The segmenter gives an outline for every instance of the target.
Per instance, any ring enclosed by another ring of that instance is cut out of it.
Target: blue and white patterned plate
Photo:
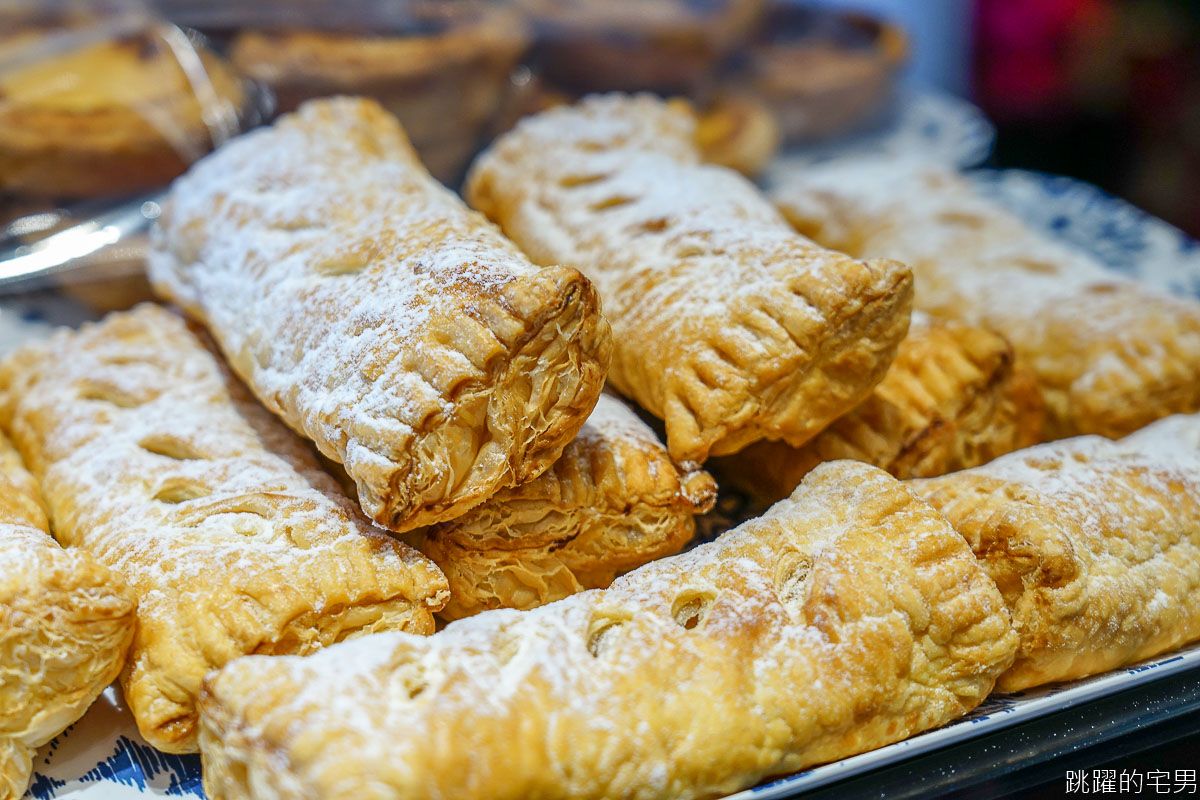
[[[1114,270],[1172,291],[1200,296],[1200,245],[1172,227],[1095,188],[1067,178],[1013,170],[980,170],[969,173],[976,186],[1031,223],[1088,251]],[[117,689],[111,687],[81,721],[39,751],[35,764],[36,773],[30,796],[42,800],[121,800],[159,796],[203,797],[198,756],[167,756],[152,749],[139,735]],[[1200,680],[1200,645],[1097,677],[1020,694],[993,696],[971,715],[952,724],[896,744],[756,787],[733,797],[743,800],[785,797],[1080,703],[1186,670],[1194,670]],[[46,335],[51,323],[76,323],[87,316],[80,307],[51,293],[0,304],[0,352],[22,340]],[[953,152],[968,153],[972,149],[964,146]]]

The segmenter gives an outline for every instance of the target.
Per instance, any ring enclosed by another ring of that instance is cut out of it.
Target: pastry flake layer
[[[914,312],[909,332],[885,378],[864,402],[798,449],[781,442],[760,441],[713,464],[719,474],[760,501],[770,503],[788,495],[817,463],[850,458],[878,466],[898,478],[931,477],[983,464],[1003,454],[1041,442],[1045,411],[1036,380],[1028,369],[1014,359],[1012,348],[1002,337],[988,330]]]
[[[206,323],[236,372],[266,406],[344,467],[355,483],[365,513],[381,525],[401,532],[458,516],[502,488],[522,483],[546,470],[582,425],[602,388],[611,350],[610,332],[593,286],[574,268],[535,266],[491,225],[429,176],[418,162],[399,124],[373,101],[342,98],[305,103],[299,111],[230,143],[176,181],[155,234],[149,270],[155,289]]]
[[[1015,662],[997,684],[1005,692],[1098,673],[1162,653],[1200,637],[1200,415],[1170,417],[1116,442],[1093,435],[1061,441],[1013,453],[976,469],[913,483],[913,489],[940,510],[966,540],[1005,597],[1022,640]]]
[[[580,268],[598,285],[616,343],[610,380],[619,391],[665,421],[669,451],[679,464],[735,451],[758,439],[781,439],[798,446],[863,399],[884,374],[907,327],[912,290],[911,273],[895,261],[858,261],[825,249],[794,232],[751,183],[731,170],[701,163],[695,140],[695,118],[685,105],[644,96],[605,95],[526,118],[474,163],[465,189],[469,201],[493,219],[538,263],[567,263]]]
[[[977,194],[963,177],[939,167],[896,159],[864,158],[835,161],[778,176],[771,196],[798,230],[825,245],[861,257],[899,258],[911,267],[917,280],[916,306],[931,313],[987,327],[1004,335],[1038,378],[1049,410],[1048,439],[1089,433],[1118,438],[1168,414],[1200,410],[1200,302],[1160,294],[1108,270],[1087,255],[1033,229],[998,204]]]
[[[321,470],[305,444],[260,407],[178,315],[148,304],[20,350],[0,365],[0,419],[41,484],[56,534],[65,545],[84,550],[124,578],[138,596],[137,631],[122,678],[125,697],[145,738],[158,749],[180,753],[196,749],[196,696],[206,672],[246,653],[304,653],[347,637],[381,630],[434,631],[433,616],[448,595],[445,578],[427,558],[370,525]]]
[[[31,776],[34,751],[81,717],[98,695],[118,676],[134,632],[135,597],[122,580],[79,549],[65,550],[51,537],[36,485],[7,439],[0,435],[0,676],[0,799],[15,800],[24,796]]]
[[[655,562],[617,579],[609,589],[584,592],[530,611],[495,610],[456,622],[431,638],[384,634],[340,645],[308,658],[242,658],[207,679],[201,702],[205,790],[210,800],[245,798],[530,798],[704,798],[724,795],[769,776],[868,750],[951,720],[979,704],[1012,657],[1017,643],[1001,597],[961,539],[941,517],[885,472],[845,460],[821,466],[795,492],[765,515],[685,554]]]
[[[677,553],[695,534],[694,516],[710,509],[716,498],[716,482],[703,470],[686,471],[675,466],[652,430],[619,400],[605,393],[576,437],[550,469],[530,482],[503,491],[463,516],[420,532],[412,542],[442,568],[450,583],[451,597],[439,616],[454,619],[492,608],[533,608],[586,589],[607,587],[617,575],[659,558]]]

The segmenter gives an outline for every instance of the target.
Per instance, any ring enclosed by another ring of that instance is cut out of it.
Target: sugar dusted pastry
[[[134,632],[134,597],[121,580],[82,551],[65,550],[52,539],[34,482],[7,440],[0,434],[0,666],[0,797],[4,800],[15,800],[25,795],[35,751],[80,717],[101,691],[117,677]]]
[[[913,488],[943,514],[965,538],[1003,594],[1022,642],[1015,663],[1000,679],[998,688],[1007,691],[1098,673],[1147,658],[1200,638],[1200,415],[1170,417],[1116,442],[1093,435],[1057,442],[1010,454],[982,467],[913,484]]]
[[[435,566],[415,551],[372,527],[320,469],[307,446],[262,409],[179,317],[159,307],[147,305],[20,350],[0,365],[0,419],[42,485],[54,530],[63,544],[88,552],[127,581],[138,597],[137,630],[122,678],[125,698],[144,737],[157,748],[174,753],[196,749],[196,696],[205,673],[245,653],[305,653],[351,636],[385,630],[432,633],[434,613],[446,599],[448,585]]]
[[[532,608],[586,589],[607,587],[617,575],[655,559],[677,553],[695,534],[694,516],[710,509],[716,497],[716,484],[706,472],[677,469],[652,430],[617,398],[604,394],[575,439],[547,472],[527,483],[501,492],[460,518],[428,528],[413,540],[448,576],[452,596],[440,615],[447,618],[464,617],[489,608]]]
[[[669,452],[680,463],[733,452],[760,438],[780,439],[799,446],[863,399],[883,376],[907,327],[912,287],[910,271],[894,261],[857,261],[824,249],[794,233],[753,185],[729,169],[702,164],[694,139],[695,120],[686,105],[642,96],[606,95],[530,117],[502,137],[473,165],[466,188],[469,201],[493,218],[536,262],[577,265],[598,285],[614,333],[613,386],[665,421]]]
[[[201,702],[205,791],[210,800],[359,797],[515,800],[528,797],[615,798],[704,798],[724,795],[769,776],[862,752],[944,723],[978,705],[1012,657],[1017,642],[999,594],[953,529],[901,484],[876,468],[844,460],[815,469],[793,495],[765,515],[685,554],[652,563],[616,580],[609,589],[581,593],[531,611],[493,611],[454,623],[432,638],[384,634],[340,645],[308,658],[242,658],[207,679]]]
[[[242,137],[205,160],[175,184],[157,230],[149,271],[155,288],[207,324],[231,364],[264,404],[346,469],[369,518],[398,532],[454,518],[506,487],[523,483],[549,468],[582,425],[601,391],[610,355],[610,333],[593,286],[573,268],[534,266],[518,249],[431,177],[418,162],[399,124],[372,101],[344,98],[309,102],[271,126]]]
[[[892,159],[861,158],[777,173],[772,197],[801,232],[830,247],[861,257],[894,257],[911,266],[916,276],[918,308],[995,329],[1006,337],[1039,380],[1049,411],[1047,435],[1054,439],[1088,432],[1118,438],[1170,413],[1200,411],[1200,303],[1158,293],[1109,271],[1085,254],[1032,229],[997,204],[975,193],[964,178],[938,167]]]
[[[886,376],[867,399],[805,445],[797,449],[781,442],[757,442],[737,454],[720,459],[715,468],[730,482],[757,499],[768,504],[788,495],[808,472],[821,462],[847,458],[873,464],[902,479],[935,476],[983,464],[1005,453],[1040,442],[1045,410],[1034,377],[1025,367],[1014,360],[1012,348],[1002,337],[985,329],[932,317],[915,311],[909,332]]]

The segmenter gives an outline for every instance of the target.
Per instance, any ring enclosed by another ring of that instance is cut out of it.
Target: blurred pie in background
[[[305,29],[287,28],[244,30],[233,38],[229,57],[244,74],[269,86],[277,98],[279,111],[289,111],[309,98],[342,94],[365,95],[377,99],[402,122],[422,160],[436,177],[451,182],[460,174],[502,108],[510,90],[509,75],[529,46],[529,36],[520,16],[502,4],[452,1],[407,3],[393,19],[374,20],[348,15],[337,29]]]
[[[575,93],[648,90],[666,94],[679,93],[702,99],[726,57],[745,41],[761,19],[765,0],[605,0],[599,3],[586,0],[520,0],[519,4],[531,17],[538,37],[534,62],[548,82]]]
[[[127,194],[163,185],[211,148],[238,131],[238,115],[248,99],[246,86],[221,59],[194,43],[177,28],[160,24],[111,36],[105,29],[51,27],[44,18],[26,26],[5,22],[0,31],[0,193],[70,199]]]

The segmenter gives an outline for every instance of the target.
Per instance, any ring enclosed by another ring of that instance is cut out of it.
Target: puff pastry
[[[100,692],[117,677],[134,632],[134,596],[121,580],[83,552],[64,550],[51,538],[36,486],[7,439],[0,435],[0,666],[0,790],[0,800],[16,800],[24,795],[30,780],[34,752],[81,716]]]
[[[205,791],[210,800],[356,797],[391,798],[692,798],[721,796],[769,776],[861,752],[951,720],[979,704],[1012,657],[1017,642],[1001,598],[957,533],[886,472],[846,460],[815,469],[791,498],[711,543],[621,576],[609,589],[585,592],[531,611],[494,611],[457,622],[431,638],[384,634],[337,646],[307,659],[240,659],[207,679],[201,703]]]
[[[594,288],[576,269],[535,266],[489,224],[429,176],[417,160],[399,124],[372,100],[341,98],[306,102],[299,111],[227,145],[176,182],[154,236],[149,272],[155,289],[207,324],[233,367],[266,406],[340,464],[355,482],[364,511],[379,524],[400,532],[454,518],[502,489],[538,476],[556,460],[596,404],[610,357],[611,337]]]
[[[1049,410],[1047,436],[1055,439],[1089,432],[1117,438],[1171,413],[1200,411],[1200,303],[1159,294],[1106,269],[1086,255],[1034,230],[995,203],[976,194],[963,177],[938,167],[895,159],[860,158],[834,162],[777,176],[772,196],[797,229],[825,245],[862,257],[884,256],[904,260],[917,276],[917,308],[988,327],[1004,335],[1037,377]]]
[[[0,365],[0,419],[42,485],[56,534],[67,545],[83,549],[124,577],[138,595],[137,630],[122,678],[126,700],[144,737],[157,748],[177,753],[196,749],[195,700],[204,673],[246,653],[303,653],[353,635],[391,629],[428,633],[448,592],[445,579],[433,564],[409,547],[372,528],[319,467],[305,444],[260,408],[178,316],[160,307],[147,305],[20,350]]]
[[[460,518],[425,530],[413,542],[443,570],[451,586],[451,597],[440,616],[452,619],[499,607],[529,609],[586,589],[607,587],[618,574],[679,551],[695,534],[694,516],[710,509],[716,498],[716,484],[706,472],[678,470],[651,429],[618,399],[604,394],[575,439],[552,467],[533,481],[502,492]]]
[[[1005,456],[986,466],[913,484],[913,488],[943,514],[967,541],[1004,596],[1022,641],[1014,664],[1000,679],[998,687],[1007,691],[1094,674],[1161,653],[1200,637],[1200,415],[1169,417],[1117,442],[1091,436],[1051,443]]]
[[[526,118],[473,164],[465,191],[470,202],[490,216],[539,263],[568,263],[584,270],[600,289],[606,316],[613,325],[615,349],[610,380],[616,389],[665,421],[669,452],[681,464],[733,452],[760,438],[781,439],[798,446],[863,399],[882,377],[907,329],[912,288],[910,271],[894,261],[855,261],[797,236],[752,184],[732,170],[700,163],[693,116],[686,105],[645,96],[605,95]]]
[[[1040,443],[1045,410],[1034,376],[1014,358],[1011,346],[1000,336],[987,330],[914,312],[909,332],[885,378],[862,404],[842,417],[804,446],[796,449],[781,442],[758,442],[713,464],[720,476],[761,502],[770,503],[788,495],[811,469],[821,462],[846,458],[874,464],[898,478],[931,477],[983,464],[1003,454]]]

